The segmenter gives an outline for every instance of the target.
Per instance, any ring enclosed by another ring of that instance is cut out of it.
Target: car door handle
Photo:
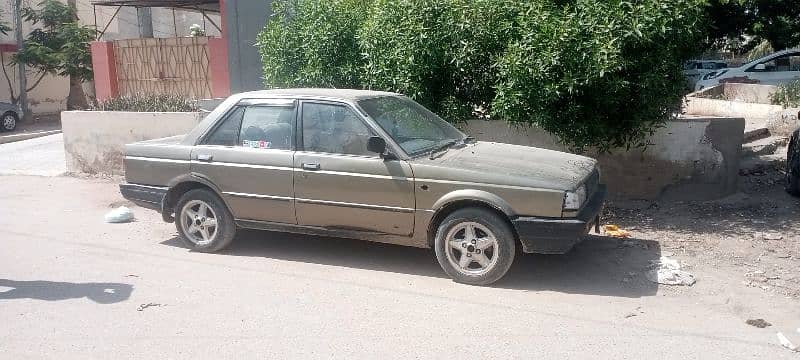
[[[198,154],[197,159],[199,161],[206,162],[210,162],[213,160],[213,156],[212,155],[204,154]]]
[[[301,165],[304,170],[310,170],[312,171],[319,170],[321,167],[319,163],[302,163],[302,165]]]

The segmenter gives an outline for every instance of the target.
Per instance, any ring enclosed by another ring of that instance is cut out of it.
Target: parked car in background
[[[798,128],[793,134],[790,139],[787,152],[786,186],[786,191],[795,196],[800,196],[800,128]]]
[[[598,222],[606,191],[593,158],[531,147],[476,141],[407,97],[392,93],[358,90],[316,89],[286,89],[243,93],[229,97],[187,135],[147,141],[126,145],[124,159],[126,182],[119,187],[124,197],[142,206],[159,211],[165,221],[174,222],[183,241],[191,249],[208,252],[220,250],[232,242],[238,227],[351,238],[434,249],[439,263],[448,275],[462,283],[485,285],[500,279],[510,267],[518,248],[527,253],[557,254],[567,252]]]
[[[800,79],[800,48],[794,48],[781,51],[768,55],[743,65],[739,67],[717,70],[702,76],[695,86],[695,92],[724,82],[775,85],[785,83],[795,80]]]
[[[717,70],[727,68],[728,64],[724,61],[720,60],[688,60],[684,66],[684,73],[687,79],[689,89],[694,89],[696,82],[702,78],[705,75]]]
[[[8,103],[4,102],[0,102],[0,131],[11,131],[15,130],[20,118],[20,113],[19,108],[15,105]]]

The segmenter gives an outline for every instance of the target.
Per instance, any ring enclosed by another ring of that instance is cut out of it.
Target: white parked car
[[[689,60],[684,65],[684,75],[686,76],[689,89],[693,89],[695,85],[704,75],[722,69],[729,67],[726,62],[722,60]]]
[[[795,48],[777,52],[745,64],[739,67],[718,70],[705,75],[695,84],[695,91],[697,91],[723,83],[729,82],[734,83],[745,83],[769,85],[776,85],[800,79],[800,48]]]

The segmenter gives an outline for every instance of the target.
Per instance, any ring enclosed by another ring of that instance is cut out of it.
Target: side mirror
[[[755,65],[754,70],[759,71],[765,71],[766,69],[766,65],[762,63],[760,64]]]
[[[368,151],[380,154],[385,154],[387,146],[386,141],[381,137],[377,136],[373,136],[368,139],[367,146]]]

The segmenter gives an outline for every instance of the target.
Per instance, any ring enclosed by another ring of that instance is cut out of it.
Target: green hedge
[[[698,45],[702,30],[705,0],[647,0],[629,1],[607,0],[285,0],[275,2],[271,19],[258,38],[267,87],[306,87],[310,86],[375,89],[402,92],[453,122],[477,115],[488,115],[511,122],[536,124],[553,133],[575,148],[597,146],[605,150],[613,147],[636,145],[677,111],[685,81],[681,71],[683,63]]]
[[[91,109],[98,111],[119,111],[142,112],[191,112],[200,111],[197,102],[178,95],[162,94],[138,94],[131,96],[122,96],[105,100],[100,102]]]
[[[775,105],[780,105],[785,108],[796,107],[800,107],[800,79],[783,84],[779,84],[777,89],[774,93],[770,95],[771,103]]]

